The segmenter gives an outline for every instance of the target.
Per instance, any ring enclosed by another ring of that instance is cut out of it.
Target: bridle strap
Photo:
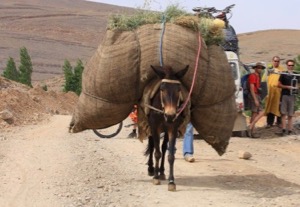
[[[180,84],[182,83],[178,80],[164,79],[163,80],[162,78],[161,83],[163,82],[168,83]],[[143,104],[147,107],[151,109],[160,113],[164,114],[164,111],[156,108],[150,105],[146,104]],[[183,98],[182,94],[180,91],[180,96],[178,101],[177,106],[179,106],[180,102]],[[160,96],[162,108],[164,108],[164,105],[162,101],[162,94],[160,91]]]
[[[147,104],[145,104],[143,105],[151,109],[160,113],[164,114],[164,111],[163,111],[152,106]]]
[[[166,83],[170,83],[181,84],[181,82],[177,80],[166,79],[162,79],[161,82],[164,83],[162,82]]]

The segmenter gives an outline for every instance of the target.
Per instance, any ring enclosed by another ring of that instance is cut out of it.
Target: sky
[[[232,11],[233,15],[230,20],[230,23],[235,29],[238,34],[262,30],[277,29],[293,29],[300,30],[300,0],[88,0],[91,1],[136,8],[143,8],[158,11],[164,11],[167,6],[177,4],[183,9],[189,12],[193,13],[192,8],[197,7],[214,7],[217,9],[222,9],[232,4],[236,4]]]

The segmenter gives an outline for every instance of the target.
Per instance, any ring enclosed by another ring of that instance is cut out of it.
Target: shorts
[[[294,106],[295,108],[295,104],[296,98],[294,95],[282,95],[282,98],[280,107],[280,111],[282,115],[284,115],[293,116],[295,111]]]
[[[259,94],[255,94],[258,101],[259,101],[259,105],[258,107],[256,106],[253,98],[251,94],[249,94],[250,107],[251,111],[255,113],[260,113],[258,112],[263,111],[262,102],[261,98]]]

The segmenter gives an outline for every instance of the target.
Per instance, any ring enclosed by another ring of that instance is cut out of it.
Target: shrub
[[[64,64],[63,69],[65,80],[64,89],[63,89],[65,92],[72,91],[76,93],[78,95],[80,95],[82,88],[82,74],[84,69],[83,64],[81,60],[79,60],[78,59],[77,64],[73,71],[73,69],[69,61],[67,60],[65,60]]]
[[[29,86],[32,87],[31,78],[32,73],[33,69],[31,59],[28,53],[26,48],[24,47],[23,46],[20,50],[20,61],[19,72],[20,70],[19,82],[20,82]]]
[[[10,58],[8,59],[6,67],[3,72],[2,76],[6,78],[11,80],[16,81],[18,82],[19,80],[19,75],[20,75],[18,70],[17,70],[15,62],[13,58],[12,57],[8,57]]]

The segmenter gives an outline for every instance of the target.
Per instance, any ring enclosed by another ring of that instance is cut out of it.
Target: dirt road
[[[158,206],[167,207],[184,206],[193,207],[199,206],[238,207],[259,207],[273,206],[296,207],[300,206],[300,138],[296,135],[282,138],[264,139],[232,138],[226,154],[221,157],[208,145],[203,140],[195,140],[195,163],[187,163],[182,158],[182,140],[178,139],[175,166],[175,181],[177,185],[177,192],[167,192],[167,181],[162,182],[162,185],[154,186],[147,174],[146,158],[142,155],[147,144],[134,139],[127,139],[128,129],[124,127],[118,137],[111,139],[99,139],[90,131],[74,134],[69,134],[67,128],[71,117],[58,115],[52,117],[48,122],[37,125],[15,128],[10,131],[4,130],[0,131],[0,207],[45,207],[102,206]],[[239,159],[237,153],[241,150],[249,151],[253,156],[250,160]]]

